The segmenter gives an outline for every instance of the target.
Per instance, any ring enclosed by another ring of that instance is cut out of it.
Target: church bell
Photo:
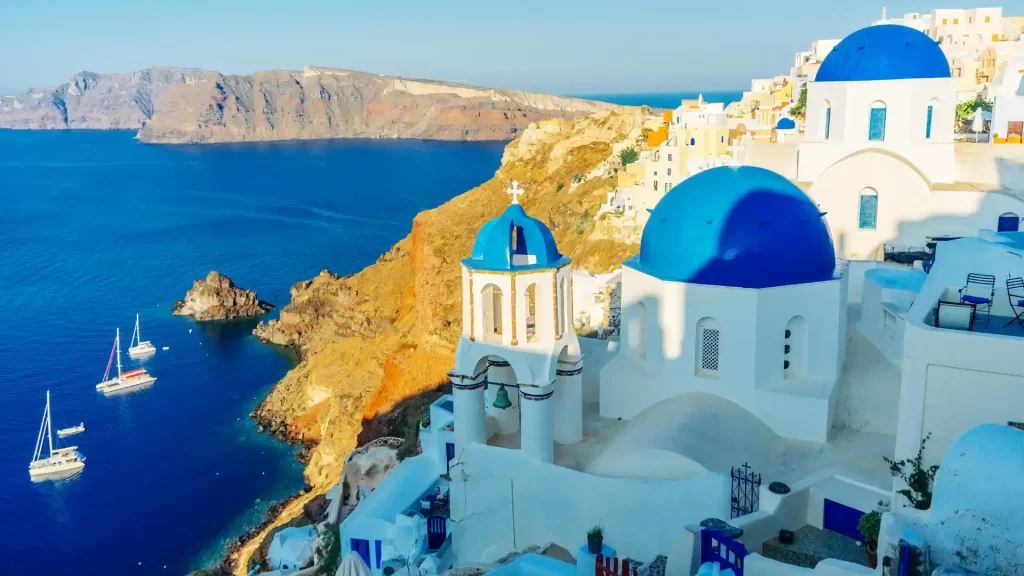
[[[493,405],[494,407],[502,410],[510,408],[512,406],[510,401],[509,396],[504,384],[502,384],[496,394],[495,402],[494,400]]]

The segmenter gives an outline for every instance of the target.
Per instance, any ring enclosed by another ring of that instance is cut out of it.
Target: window
[[[673,158],[671,153],[669,153],[667,157],[668,161],[672,161]]]
[[[802,316],[795,316],[788,322],[784,333],[783,364],[784,379],[795,379],[804,376],[806,341],[806,322]]]
[[[827,140],[830,138],[830,129],[831,111],[830,102],[826,101],[825,115],[824,130],[824,139]]]
[[[526,339],[528,343],[535,339],[537,331],[536,300],[536,285],[535,283],[528,286],[525,292],[525,296],[527,312],[526,323]]]
[[[666,182],[664,188],[664,192],[667,193],[669,192],[672,187],[672,183],[670,182]]]
[[[943,25],[945,25],[949,22],[948,21],[947,19],[943,19],[942,22]]]
[[[875,102],[870,111],[869,136],[869,141],[884,141],[885,136],[886,114],[886,107],[884,103],[880,102]]]
[[[719,137],[721,138],[720,143],[723,143],[724,145],[724,136]]]
[[[985,16],[984,22],[986,23],[990,23],[990,16]]]
[[[695,138],[691,138],[690,141],[690,145],[693,146],[695,145]]]
[[[481,289],[481,298],[483,317],[483,340],[501,341],[502,333],[502,292],[500,288],[493,284],[488,284]]]
[[[931,139],[932,133],[932,125],[934,105],[929,105],[927,108],[926,133],[926,139]]]
[[[670,168],[667,169],[667,174],[665,174],[670,176],[672,173],[672,169]]]
[[[953,23],[955,25],[959,23],[959,22],[958,18],[954,18]]]
[[[628,331],[628,341],[629,347],[638,358],[642,359],[646,359],[647,321],[647,312],[645,304],[639,301],[633,309],[631,317],[627,325]]]
[[[878,195],[875,190],[868,188],[861,191],[859,202],[859,229],[875,229],[877,224],[877,213]]]
[[[697,323],[696,375],[706,377],[717,378],[720,370],[720,357],[721,335],[716,321],[711,318],[704,318]]]
[[[1008,212],[1001,215],[998,220],[997,229],[998,232],[1015,232],[1019,231],[1020,219],[1015,213]]]
[[[658,191],[658,181],[654,180],[656,181],[653,181],[653,187],[654,191]]]

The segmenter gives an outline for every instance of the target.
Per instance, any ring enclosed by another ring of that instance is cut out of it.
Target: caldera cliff
[[[530,214],[544,221],[551,229],[563,253],[572,257],[574,267],[606,273],[637,252],[638,244],[615,239],[594,216],[614,184],[602,167],[617,143],[630,142],[640,134],[644,118],[642,110],[623,108],[573,120],[555,119],[532,125],[505,149],[501,167],[492,179],[435,209],[422,212],[413,220],[411,233],[359,273],[344,278],[325,271],[315,278],[296,284],[291,291],[291,303],[281,310],[280,319],[259,326],[255,332],[261,339],[298,348],[302,358],[257,409],[257,418],[294,438],[316,442],[306,469],[306,479],[319,494],[338,481],[345,457],[355,447],[364,423],[391,412],[399,403],[445,384],[461,329],[461,260],[469,254],[479,226],[502,212],[511,200],[505,190],[514,178],[527,190],[519,201]],[[572,186],[575,175],[591,175]]]

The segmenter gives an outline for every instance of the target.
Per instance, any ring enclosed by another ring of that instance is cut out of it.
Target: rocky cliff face
[[[272,305],[258,299],[256,292],[236,287],[230,278],[212,270],[206,278],[195,281],[193,287],[187,293],[185,299],[176,301],[172,308],[174,315],[193,316],[197,321],[226,320],[259,316],[273,309]]]
[[[90,72],[80,72],[63,85],[53,88],[35,89],[13,96],[0,96],[0,128],[34,129],[139,129],[152,117],[155,104],[163,95],[169,86],[193,84],[205,78],[207,73],[201,70],[169,68],[153,68],[125,74],[98,74]]]
[[[518,91],[479,88],[447,83],[396,78],[360,72],[307,67],[303,72],[279,71],[260,72],[249,76],[229,76],[213,73],[195,84],[171,86],[157,104],[153,117],[138,134],[142,141],[160,143],[187,143],[339,138],[417,138],[451,140],[510,140],[532,122],[554,117],[583,115],[612,108],[607,104]]]

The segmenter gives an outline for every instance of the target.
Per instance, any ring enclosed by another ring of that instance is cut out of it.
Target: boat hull
[[[133,357],[150,355],[156,352],[156,348],[149,341],[145,341],[136,346],[130,347],[128,351],[129,356],[133,356]]]
[[[62,438],[82,433],[86,431],[86,427],[83,424],[78,426],[73,427],[59,430],[57,432],[58,437]]]
[[[29,469],[29,473],[32,478],[40,478],[54,476],[62,476],[77,472],[85,468],[85,458],[80,456],[73,458],[62,457],[58,458],[52,457],[38,460],[30,464]]]
[[[97,386],[97,389],[106,394],[121,392],[145,386],[154,383],[157,378],[151,376],[147,374],[148,375],[128,379],[112,380]]]

